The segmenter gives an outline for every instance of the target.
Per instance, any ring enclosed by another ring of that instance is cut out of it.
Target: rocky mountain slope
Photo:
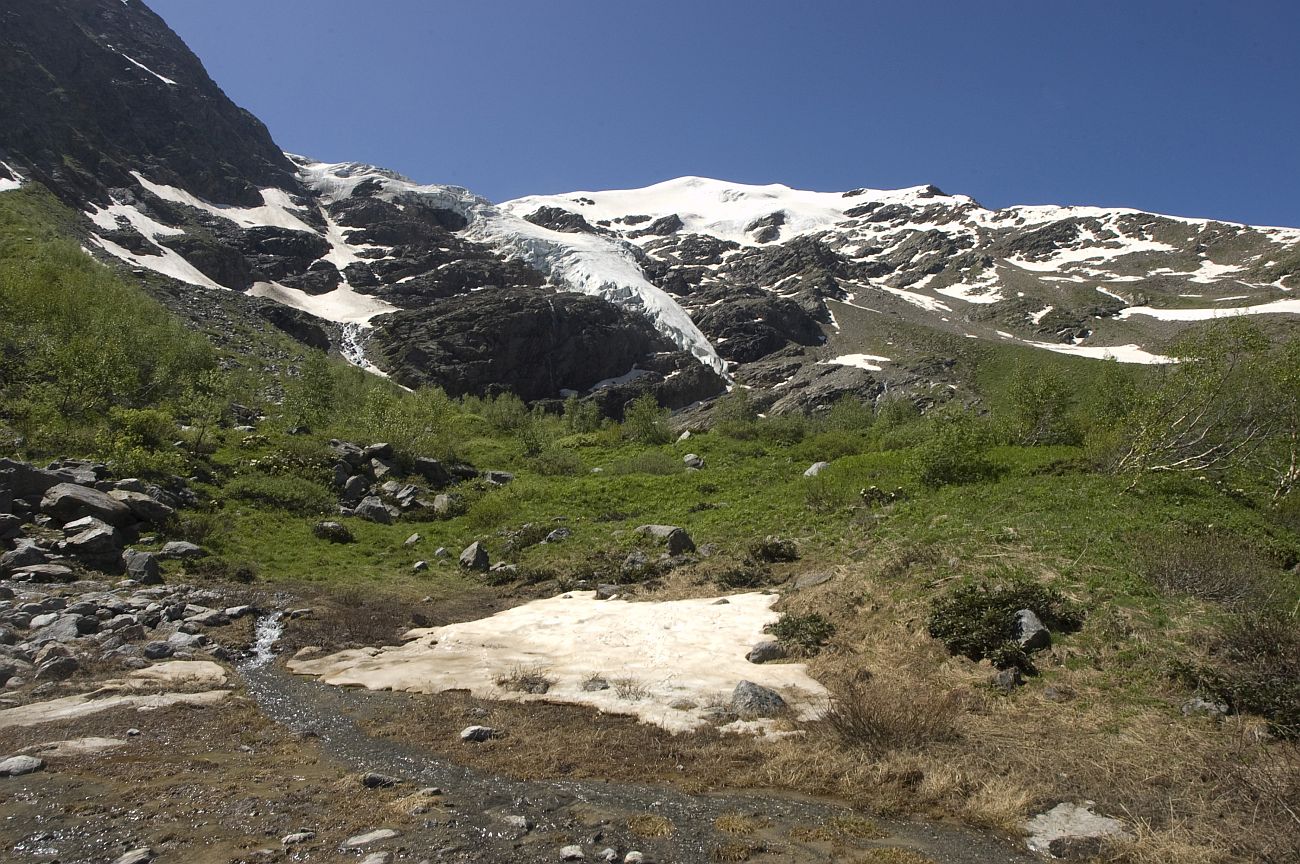
[[[675,408],[721,393],[729,380],[749,386],[777,410],[808,409],[849,391],[872,397],[891,386],[928,394],[957,392],[953,368],[967,343],[1017,346],[1136,363],[1162,362],[1169,343],[1189,322],[1227,315],[1264,315],[1291,326],[1300,307],[1300,231],[1083,207],[1016,207],[995,211],[931,187],[822,193],[684,177],[643,189],[522,198],[499,206],[456,186],[422,185],[377,167],[319,162],[281,153],[261,123],[227,99],[183,42],[138,0],[61,0],[18,5],[1,14],[0,108],[11,121],[0,128],[0,191],[39,181],[84,213],[84,245],[105,260],[173,281],[191,298],[216,290],[274,300],[285,309],[272,323],[409,386],[433,382],[456,394],[511,389],[532,401],[593,392],[616,414],[627,397],[647,388]],[[247,307],[266,319],[265,301]]]

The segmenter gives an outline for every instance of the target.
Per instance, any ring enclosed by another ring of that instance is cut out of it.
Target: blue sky
[[[364,161],[392,168],[424,182],[457,183],[497,201],[528,194],[640,186],[687,174],[823,190],[932,184],[995,207],[1018,203],[1091,204],[1300,227],[1300,6],[1295,0],[1143,2],[831,0],[795,4],[784,0],[462,0],[221,0],[145,0],[189,43],[227,94],[265,121],[281,147],[328,160]]]

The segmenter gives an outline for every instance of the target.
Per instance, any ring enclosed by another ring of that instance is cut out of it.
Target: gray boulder
[[[135,518],[129,508],[124,504],[95,489],[70,483],[59,483],[49,489],[41,499],[40,508],[42,512],[61,522],[65,523],[87,516],[92,516],[115,527],[124,527],[134,522]]]
[[[812,464],[802,475],[806,478],[810,478],[818,476],[823,470],[830,467],[830,463],[821,461]]]
[[[368,494],[370,484],[368,479],[361,475],[353,475],[347,479],[344,484],[341,499],[344,502],[350,504],[358,502]]]
[[[776,640],[765,640],[756,643],[746,655],[746,659],[751,663],[760,664],[785,658],[786,652],[782,645]]]
[[[14,549],[0,555],[0,574],[11,573],[34,565],[43,564],[48,561],[48,552],[33,541],[27,540],[20,540]]]
[[[59,564],[34,564],[14,569],[12,576],[16,581],[25,581],[37,584],[43,584],[70,583],[76,580],[76,575],[73,570],[66,566]]]
[[[336,521],[320,521],[313,526],[313,533],[315,537],[334,543],[348,543],[353,542],[354,538],[351,530],[341,523]]]
[[[45,767],[44,761],[38,758],[27,755],[16,755],[0,761],[0,777],[12,777],[21,776],[39,771]]]
[[[357,505],[354,512],[357,517],[381,524],[390,525],[394,520],[394,515],[379,497],[373,496],[367,496]]]
[[[160,566],[155,555],[149,552],[128,549],[122,553],[122,563],[126,571],[127,577],[136,581],[143,585],[157,585],[163,583]]]
[[[0,542],[11,540],[21,536],[23,522],[22,518],[14,515],[6,514],[0,514]]]
[[[683,457],[683,462],[686,467],[698,470],[704,468],[704,459],[697,454],[691,453]]]
[[[208,553],[202,547],[187,541],[168,541],[163,547],[159,555],[165,559],[177,559],[186,560],[206,557]]]
[[[1017,610],[1018,641],[1020,646],[1027,651],[1043,649],[1049,647],[1051,643],[1051,634],[1034,612],[1028,609]]]
[[[497,730],[490,727],[475,725],[466,728],[460,732],[460,740],[464,743],[481,743],[497,736]]]
[[[783,698],[774,691],[743,679],[734,689],[731,702],[731,708],[741,719],[752,719],[776,716],[786,710],[787,705]]]
[[[670,555],[677,555],[695,551],[696,547],[694,542],[688,533],[678,526],[660,525],[641,525],[636,529],[637,533],[651,538],[665,545]]]
[[[68,656],[50,658],[37,667],[35,681],[58,681],[65,680],[76,672],[80,667],[78,662],[75,658]]]
[[[489,556],[481,541],[475,541],[463,550],[459,558],[459,563],[462,568],[480,572],[488,572],[490,565]]]
[[[175,509],[157,500],[141,491],[115,489],[107,493],[109,497],[125,505],[131,512],[137,520],[155,525],[161,525],[175,515]]]

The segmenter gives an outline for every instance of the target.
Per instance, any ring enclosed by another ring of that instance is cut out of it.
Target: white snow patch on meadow
[[[0,192],[16,190],[21,188],[24,183],[24,179],[20,173],[6,162],[0,161],[0,165],[10,177],[0,178]]]
[[[839,365],[856,367],[869,371],[882,371],[883,367],[877,364],[891,362],[890,358],[881,356],[857,353],[838,356],[828,360],[820,361],[820,365]]]
[[[798,718],[813,719],[826,699],[826,690],[808,675],[805,663],[751,664],[744,657],[754,644],[766,638],[763,628],[779,619],[772,607],[779,595],[750,593],[727,596],[728,603],[715,606],[715,598],[652,602],[595,599],[595,592],[574,592],[517,606],[484,619],[408,632],[406,645],[348,650],[318,659],[293,659],[287,664],[294,673],[318,676],[328,684],[429,693],[466,688],[478,698],[569,703],[589,706],[603,712],[632,715],[672,731],[687,731],[707,725],[706,709],[711,704],[726,703],[742,679],[779,691]],[[521,693],[498,685],[497,681],[521,670],[536,671],[553,682],[545,695]],[[611,683],[610,689],[586,691],[582,685],[595,675]],[[698,707],[681,709],[669,706],[684,699]]]
[[[1143,306],[1130,307],[1123,310],[1117,315],[1121,319],[1126,319],[1135,315],[1146,316],[1165,321],[1196,321],[1243,316],[1269,314],[1300,314],[1300,299],[1282,299],[1268,303],[1250,306],[1234,307],[1178,309]]]

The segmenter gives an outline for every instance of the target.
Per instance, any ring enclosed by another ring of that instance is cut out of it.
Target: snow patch
[[[397,307],[381,299],[358,293],[345,285],[325,294],[314,295],[274,282],[258,282],[248,293],[253,296],[265,297],[324,319],[343,324],[364,324],[376,316],[397,311]]]
[[[348,650],[318,659],[292,659],[287,666],[295,673],[318,676],[333,685],[432,693],[467,688],[477,697],[522,701],[547,701],[585,705],[604,712],[631,715],[673,731],[688,731],[706,725],[709,703],[726,702],[741,679],[779,691],[799,718],[815,718],[827,694],[801,663],[751,664],[744,656],[779,616],[771,609],[779,595],[752,593],[729,595],[726,604],[716,605],[713,598],[652,602],[596,599],[595,592],[574,592],[517,606],[485,619],[408,632],[406,645]],[[522,693],[496,683],[520,670],[535,670],[552,682],[546,694]],[[597,675],[611,684],[607,690],[585,690],[582,684]],[[696,706],[673,709],[672,703]]]
[[[20,173],[6,162],[0,161],[0,168],[3,168],[9,177],[0,178],[0,192],[16,190],[21,188],[24,184],[24,178]]]
[[[177,82],[160,74],[121,51],[112,47],[113,51],[137,67],[165,84],[172,86],[179,86]]]
[[[858,353],[842,355],[825,361],[819,361],[819,365],[839,365],[856,367],[869,371],[882,371],[883,367],[877,364],[891,362],[890,358],[881,356]]]
[[[1274,314],[1300,314],[1300,299],[1284,299],[1254,306],[1187,309],[1171,309],[1146,306],[1130,307],[1121,311],[1118,316],[1121,320],[1137,315],[1147,316],[1164,321],[1197,321],[1253,315]]]

